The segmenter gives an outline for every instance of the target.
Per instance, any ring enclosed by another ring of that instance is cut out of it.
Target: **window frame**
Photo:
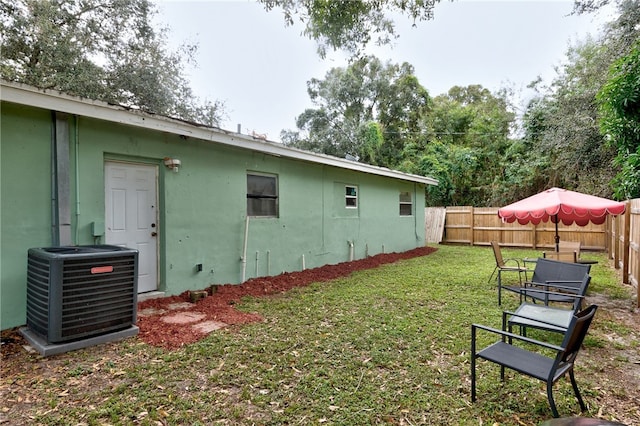
[[[358,197],[359,189],[357,185],[345,185],[345,190],[344,194],[345,198],[345,208],[348,209],[358,209]],[[349,192],[349,188],[350,188],[354,189],[355,195],[351,195]],[[354,204],[352,205],[349,204],[349,200],[354,200]]]
[[[279,218],[279,176],[276,174],[251,171],[246,171],[246,198],[247,202],[246,209],[246,213],[248,217],[261,218]],[[250,193],[249,182],[250,176],[254,176],[262,178],[270,178],[274,180],[275,194],[266,194]],[[264,211],[255,211],[251,206],[250,199],[267,200],[273,200],[273,210],[275,210],[274,214]]]
[[[413,197],[411,192],[409,191],[400,191],[399,194],[399,216],[403,216],[405,217],[414,215],[413,208]],[[406,211],[406,206],[409,206],[409,213],[403,212],[403,207],[404,207]],[[409,201],[403,200],[403,195],[408,195],[409,199]]]

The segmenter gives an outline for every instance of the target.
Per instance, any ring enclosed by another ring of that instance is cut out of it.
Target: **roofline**
[[[13,103],[32,106],[87,117],[194,138],[272,155],[325,165],[429,185],[437,185],[438,181],[433,178],[398,171],[289,147],[282,144],[217,128],[198,125],[167,117],[129,109],[99,101],[67,95],[58,91],[40,89],[20,83],[9,82],[0,79],[0,100]]]

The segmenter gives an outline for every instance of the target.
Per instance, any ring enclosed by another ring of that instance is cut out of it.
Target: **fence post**
[[[470,216],[470,246],[474,246],[475,242],[474,233],[475,235],[475,207],[471,205]]]
[[[611,247],[611,242],[613,231],[613,226],[614,222],[612,216],[608,215],[607,215],[605,224],[605,251],[607,254],[607,258],[610,259],[612,254]]]
[[[627,202],[624,217],[624,228],[623,245],[624,249],[623,254],[623,283],[628,284],[629,282],[629,261],[630,239],[631,217],[631,206],[629,202]]]
[[[613,247],[612,248],[612,256],[614,263],[614,268],[619,270],[620,266],[620,237],[621,221],[621,217],[619,216],[613,219],[615,225],[613,229],[614,234],[612,240]]]

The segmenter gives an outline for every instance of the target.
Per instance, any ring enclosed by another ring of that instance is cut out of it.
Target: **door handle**
[[[151,235],[152,237],[156,237],[157,236],[157,232],[152,232]]]

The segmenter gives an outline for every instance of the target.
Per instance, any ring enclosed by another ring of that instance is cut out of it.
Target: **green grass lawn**
[[[346,278],[297,289],[274,297],[245,299],[238,308],[261,314],[265,321],[217,331],[202,341],[172,352],[153,348],[134,339],[108,345],[109,354],[97,347],[45,359],[34,356],[24,362],[25,375],[13,379],[16,386],[28,386],[40,397],[24,407],[35,424],[147,424],[194,425],[231,424],[336,424],[340,425],[401,424],[475,425],[512,424],[534,425],[551,417],[543,383],[508,371],[506,383],[499,382],[499,367],[480,361],[478,367],[478,402],[470,403],[470,324],[479,323],[500,328],[502,309],[516,309],[518,296],[510,292],[503,293],[503,307],[498,306],[495,282],[487,282],[495,264],[489,247],[439,246],[434,254],[351,274]],[[597,356],[577,361],[576,377],[592,416],[621,417],[615,407],[600,405],[600,392],[616,393],[615,383],[603,384],[603,363]],[[582,256],[600,260],[592,267],[591,293],[602,293],[623,301],[629,298],[629,289],[619,284],[604,255],[586,253]],[[598,311],[583,353],[595,352],[609,345],[604,335],[634,333],[605,312]],[[562,416],[580,415],[569,381],[563,379],[554,386],[557,405]],[[505,248],[504,257],[531,257],[538,252]],[[46,369],[47,364],[56,371],[37,380],[29,379],[29,371]],[[536,338],[558,339],[553,334],[529,333]],[[624,369],[624,358],[605,361]],[[632,343],[619,343],[621,352],[634,348]],[[622,388],[617,390],[621,399],[629,397]],[[481,336],[480,345],[490,342],[489,336]]]

